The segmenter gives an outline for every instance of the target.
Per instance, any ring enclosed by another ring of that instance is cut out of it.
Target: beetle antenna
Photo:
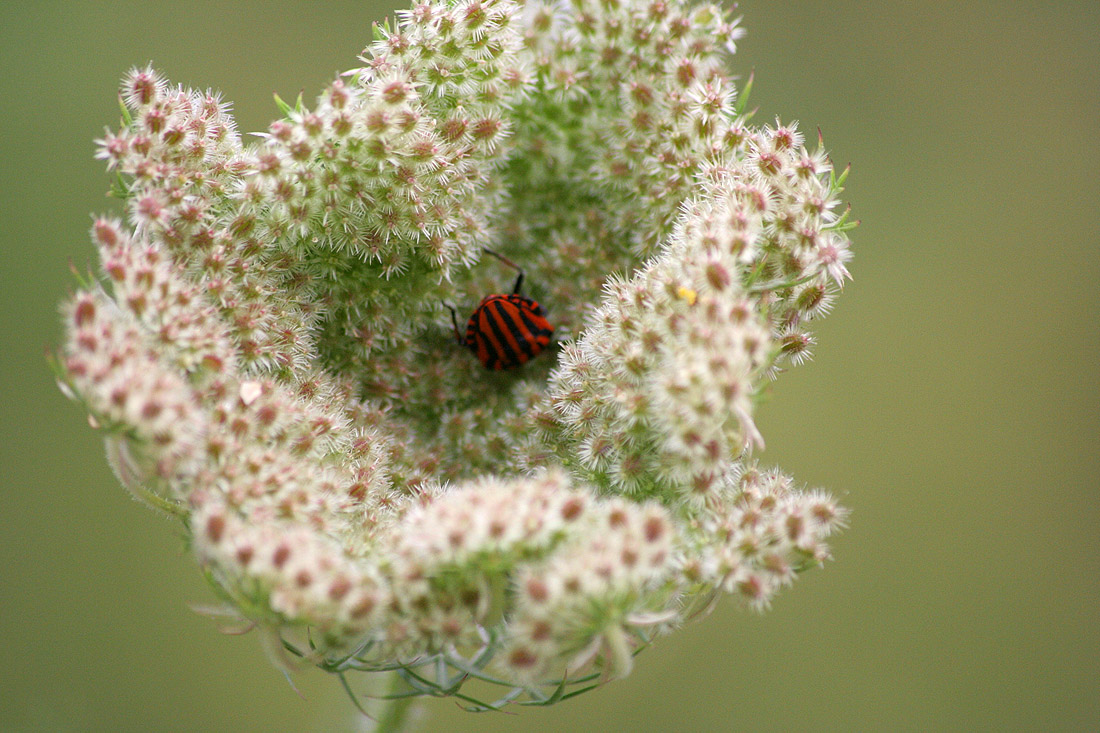
[[[464,341],[461,335],[458,327],[456,311],[454,307],[445,302],[441,301],[444,306],[450,311],[454,332],[457,340],[460,345],[464,345]]]
[[[485,247],[482,247],[483,251],[491,255],[499,260],[506,265],[516,270],[518,275],[513,288],[513,294],[518,294],[521,288],[524,277],[524,272],[521,267],[502,255]]]

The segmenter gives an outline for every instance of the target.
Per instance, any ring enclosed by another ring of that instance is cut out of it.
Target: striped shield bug
[[[549,345],[554,329],[545,317],[541,306],[534,300],[519,293],[525,276],[522,268],[496,252],[483,248],[485,252],[519,272],[511,294],[488,294],[477,306],[468,321],[464,335],[460,332],[454,307],[449,307],[457,342],[473,351],[484,367],[494,370],[509,369],[523,365]]]

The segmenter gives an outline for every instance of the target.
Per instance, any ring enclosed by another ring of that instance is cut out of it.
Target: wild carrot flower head
[[[334,673],[401,668],[425,693],[454,693],[470,673],[548,701],[544,685],[627,673],[637,647],[680,624],[723,592],[761,609],[800,572],[828,558],[827,537],[844,524],[845,512],[825,492],[802,490],[784,474],[758,467],[750,454],[765,442],[754,421],[756,397],[780,372],[809,358],[812,321],[825,314],[848,273],[847,215],[837,211],[842,183],[819,145],[810,151],[795,125],[753,126],[725,64],[742,29],[721,7],[655,0],[569,1],[462,0],[418,3],[380,28],[355,69],[334,80],[313,106],[289,105],[257,142],[244,144],[219,96],[173,86],[151,68],[133,69],[122,82],[123,124],[97,142],[126,207],[125,222],[104,216],[92,226],[102,271],[62,307],[68,338],[58,358],[63,385],[106,434],[109,460],[130,491],[182,521],[204,575],[235,612]],[[517,371],[488,371],[456,342],[449,306],[468,314],[485,294],[507,292],[514,274],[486,249],[523,266],[525,287],[548,311],[557,342]]]

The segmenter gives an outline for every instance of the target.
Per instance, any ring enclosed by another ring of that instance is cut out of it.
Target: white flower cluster
[[[134,465],[136,458],[116,445],[112,447],[114,469],[126,486],[152,480],[172,480],[192,478],[204,428],[195,392],[169,359],[150,343],[146,332],[113,301],[96,291],[78,294],[66,308],[69,341],[66,355],[62,362],[68,381],[64,385],[65,391],[82,399],[87,407],[92,424],[108,429],[111,434],[126,434],[126,443],[141,453],[141,467]]]
[[[714,483],[733,467],[747,442],[760,440],[751,416],[753,385],[769,355],[770,339],[761,319],[727,278],[725,286],[733,294],[706,285],[706,267],[696,260],[672,253],[658,259],[628,282],[613,281],[590,327],[574,347],[566,349],[550,384],[550,402],[555,414],[542,422],[560,421],[562,434],[556,444],[563,453],[575,455],[594,483],[628,495],[668,494],[678,502],[706,494]]]
[[[592,497],[585,492],[573,489],[563,475],[556,473],[539,476],[533,479],[505,481],[495,478],[483,479],[458,490],[442,491],[429,497],[427,502],[409,511],[385,542],[402,563],[419,566],[429,576],[447,567],[460,568],[469,564],[488,563],[505,567],[521,557],[533,557],[546,553],[567,534],[590,509]]]
[[[726,72],[723,55],[744,32],[715,4],[688,5],[660,0],[633,2],[591,2],[575,0],[562,4],[530,2],[525,5],[525,43],[533,56],[542,94],[522,118],[527,129],[519,132],[525,172],[536,182],[561,175],[585,189],[595,182],[607,207],[612,225],[628,238],[626,244],[646,255],[667,235],[680,203],[693,192],[694,176],[703,160],[730,147],[730,126],[735,122],[733,85]]]
[[[497,171],[504,158],[502,146],[511,128],[505,112],[529,87],[530,79],[513,22],[517,7],[508,1],[453,6],[421,4],[402,14],[398,29],[376,29],[377,40],[364,54],[366,65],[332,84],[314,109],[288,109],[288,117],[271,124],[264,144],[244,157],[253,175],[241,179],[233,196],[239,206],[238,220],[263,241],[284,241],[296,260],[296,276],[309,291],[308,300],[316,306],[322,348],[337,367],[358,369],[365,381],[373,377],[387,384],[392,375],[378,365],[386,354],[406,349],[427,308],[436,308],[440,299],[454,295],[451,282],[480,257],[481,247],[492,240],[491,215],[500,208],[502,189]]]
[[[808,567],[821,564],[830,556],[824,539],[846,523],[847,511],[836,505],[831,496],[819,491],[804,492],[794,489],[790,478],[776,471],[762,471],[752,464],[736,478],[729,477],[721,488],[727,499],[723,505],[705,513],[696,531],[695,538],[701,543],[699,554],[691,556],[691,574],[697,574],[705,584],[739,596],[749,605],[758,609],[766,608],[777,591],[793,582],[797,573]]]
[[[274,624],[310,624],[324,645],[340,644],[345,639],[363,635],[378,626],[390,601],[389,590],[371,564],[356,562],[339,543],[307,524],[270,517],[264,519],[242,516],[216,494],[194,496],[190,519],[196,551],[214,582],[248,616]]]
[[[741,31],[718,7],[651,0],[544,2],[461,0],[419,3],[377,33],[359,68],[331,84],[314,109],[290,105],[257,144],[244,145],[217,96],[171,87],[151,69],[134,70],[123,82],[124,125],[100,140],[100,155],[117,174],[129,225],[101,218],[92,229],[102,264],[102,283],[87,283],[63,309],[68,334],[58,362],[62,386],[106,433],[111,463],[133,494],[182,520],[205,576],[237,613],[329,671],[397,669],[422,694],[455,694],[466,676],[500,682],[545,703],[541,686],[626,674],[638,647],[683,622],[700,601],[728,592],[761,609],[800,572],[827,559],[826,540],[846,514],[825,492],[796,490],[789,478],[747,463],[763,440],[754,422],[755,397],[785,366],[806,359],[812,340],[805,324],[824,313],[848,272],[847,214],[835,215],[841,185],[823,152],[807,152],[794,126],[751,127],[722,63]],[[485,246],[523,265],[561,340],[519,371],[489,374],[457,343],[443,302],[471,305],[515,276],[480,257]],[[302,629],[309,648],[290,640]]]
[[[618,499],[595,505],[584,520],[585,530],[544,561],[526,566],[517,578],[518,599],[501,665],[514,677],[532,684],[548,677],[566,678],[596,659],[610,675],[625,675],[631,668],[636,639],[646,640],[649,628],[675,619],[670,588],[675,586],[675,528],[665,508],[655,504],[640,505]]]
[[[118,221],[98,220],[93,227],[93,236],[99,247],[102,266],[112,288],[114,299],[154,340],[154,344],[161,354],[170,358],[178,369],[188,374],[199,375],[218,374],[232,369],[236,362],[236,352],[215,306],[206,299],[202,287],[183,278],[174,270],[170,255],[161,246],[131,238]]]

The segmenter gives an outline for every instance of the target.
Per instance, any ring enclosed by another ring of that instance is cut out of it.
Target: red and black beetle
[[[540,305],[534,300],[519,294],[524,277],[523,269],[498,253],[485,249],[484,251],[516,270],[518,275],[511,294],[494,294],[486,296],[475,309],[468,321],[464,336],[460,333],[454,308],[450,308],[455,335],[458,342],[473,351],[482,365],[489,369],[500,370],[521,366],[537,355],[548,346],[553,335],[553,327],[547,320]]]

